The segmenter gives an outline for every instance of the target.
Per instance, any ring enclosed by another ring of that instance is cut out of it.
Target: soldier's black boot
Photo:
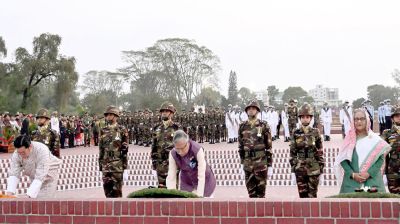
[[[330,141],[330,136],[327,136],[327,141]]]
[[[304,193],[299,193],[300,198],[308,198],[309,196],[308,197],[308,192],[302,192]]]

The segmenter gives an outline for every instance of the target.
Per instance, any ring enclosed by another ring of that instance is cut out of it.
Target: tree
[[[269,100],[269,105],[272,105],[277,106],[275,100],[276,95],[279,93],[279,89],[277,89],[275,85],[271,85],[273,86],[268,86],[267,88]]]
[[[237,82],[237,77],[236,72],[232,71],[230,73],[229,80],[228,97],[228,102],[233,105],[235,105],[237,102],[238,95]]]
[[[372,101],[372,105],[376,108],[379,107],[380,102],[386,100],[384,99],[389,99],[393,102],[397,103],[399,96],[400,93],[398,88],[380,85],[376,84],[377,85],[372,85],[367,87],[367,92],[368,98]]]
[[[218,57],[210,50],[203,46],[198,46],[194,41],[185,39],[174,38],[159,40],[152,46],[143,51],[123,51],[125,61],[130,65],[121,69],[122,72],[130,76],[132,80],[136,81],[140,79],[146,80],[146,76],[152,75],[152,79],[156,77],[158,86],[162,88],[164,94],[176,99],[180,104],[185,103],[189,105],[194,97],[195,97],[207,86],[213,86],[218,89],[218,79],[216,75],[220,68],[220,62]]]
[[[256,94],[252,92],[251,91],[250,89],[246,87],[242,87],[238,92],[239,100],[239,106],[243,108],[244,107],[248,104],[250,100],[252,100],[256,98]]]
[[[7,51],[4,39],[0,36],[0,58],[8,56],[7,55]]]
[[[352,107],[355,108],[359,108],[363,105],[362,104],[365,100],[366,99],[362,97],[360,98],[359,98],[353,101],[352,103]]]
[[[201,92],[194,100],[194,102],[198,105],[205,105],[206,107],[220,105],[221,103],[222,96],[221,96],[220,92],[219,92],[215,90],[210,87],[206,87],[208,88],[204,88]]]
[[[399,69],[394,69],[393,73],[392,71],[392,76],[395,81],[399,86],[400,84],[400,73]]]
[[[40,37],[35,37],[33,41],[33,51],[31,55],[25,48],[19,48],[15,51],[17,75],[18,75],[22,84],[22,100],[21,107],[23,110],[27,109],[30,97],[34,95],[33,90],[45,81],[52,81],[60,75],[70,74],[75,73],[75,61],[73,57],[66,57],[59,54],[59,49],[61,42],[61,36],[46,33],[39,36]]]
[[[296,99],[300,102],[298,103],[301,104],[306,100],[304,100],[308,95],[306,91],[300,87],[288,87],[288,88],[284,90],[283,94],[282,99],[283,102],[287,102],[291,99]]]

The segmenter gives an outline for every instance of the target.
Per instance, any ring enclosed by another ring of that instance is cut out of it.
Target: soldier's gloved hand
[[[128,175],[129,177],[128,170],[124,170],[123,175],[123,179],[124,181],[128,181]]]
[[[243,179],[245,177],[244,166],[243,164],[240,165],[240,169],[239,173]]]
[[[291,173],[291,185],[295,186],[296,184],[297,186],[296,177],[295,173]]]
[[[323,174],[320,174],[319,179],[319,184],[322,185],[323,185],[324,179],[324,178]]]
[[[103,174],[100,170],[99,174],[99,178],[102,179],[103,178]]]
[[[272,167],[268,167],[267,175],[268,179],[272,178],[272,176],[273,172]]]
[[[385,186],[388,186],[388,182],[386,174],[384,175],[383,176],[383,181]]]
[[[157,177],[157,171],[156,170],[152,170],[152,174],[156,179]]]

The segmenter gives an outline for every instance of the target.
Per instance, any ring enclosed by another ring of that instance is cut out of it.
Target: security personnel
[[[92,119],[88,116],[88,112],[85,112],[85,114],[82,120],[82,124],[84,135],[84,147],[88,146],[89,147],[90,147],[91,135],[91,129]]]
[[[151,153],[152,165],[153,172],[157,172],[158,186],[160,188],[166,188],[166,180],[168,173],[169,160],[169,155],[170,151],[174,148],[173,139],[174,134],[176,130],[181,129],[179,123],[173,122],[172,118],[176,110],[173,104],[169,102],[164,102],[161,106],[159,111],[161,115],[161,121],[153,128]]]
[[[241,160],[242,167],[244,171],[247,190],[250,198],[264,198],[267,181],[267,176],[271,178],[272,172],[272,141],[271,130],[267,123],[257,119],[257,115],[260,111],[260,107],[257,99],[250,101],[245,110],[249,118],[248,120],[240,124],[238,134],[239,148],[238,152]]]
[[[385,119],[384,106],[384,102],[382,102],[384,101],[380,102],[380,106],[378,108],[378,113],[379,129],[380,135],[382,135],[383,131],[384,131],[386,126],[385,125]]]
[[[99,168],[102,173],[103,186],[106,198],[113,198],[122,197],[122,191],[123,179],[127,180],[128,171],[126,170],[128,165],[128,132],[126,128],[118,124],[117,122],[120,113],[117,107],[113,106],[108,106],[104,114],[106,121],[106,127],[102,128],[100,133],[99,152]]]
[[[324,166],[323,147],[319,129],[311,127],[310,124],[312,118],[314,114],[313,110],[310,104],[304,104],[300,109],[298,117],[299,116],[302,126],[294,131],[290,146],[290,162],[292,169],[292,182],[297,182],[298,190],[300,198],[316,198],[318,189],[319,178],[323,171]]]
[[[295,106],[295,101],[294,99],[290,99],[289,101],[289,105],[287,108],[288,123],[290,135],[292,139],[293,131],[297,128],[298,116],[298,109],[296,105]]]
[[[391,117],[393,122],[391,129],[387,129],[382,133],[382,138],[391,145],[391,149],[386,157],[385,170],[388,188],[390,193],[400,194],[400,105],[396,105],[393,109]]]
[[[391,100],[389,99],[388,98],[385,102],[384,109],[385,121],[385,125],[386,129],[391,129],[392,125],[392,121],[391,117],[392,113],[392,109]]]
[[[35,141],[40,142],[46,145],[54,156],[60,158],[60,140],[59,135],[56,131],[51,128],[50,121],[50,115],[47,109],[43,108],[38,111],[38,112],[36,117],[38,126],[37,130],[33,131],[32,136],[32,141]]]

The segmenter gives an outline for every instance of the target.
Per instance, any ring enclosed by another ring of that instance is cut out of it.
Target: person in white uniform
[[[31,141],[28,135],[19,135],[14,142],[15,150],[11,158],[11,167],[9,171],[9,176],[7,180],[7,184],[6,195],[15,195],[21,174],[28,176],[31,180],[31,184],[28,189],[26,195],[31,198],[54,198],[57,188],[57,184],[59,176],[59,169],[61,162],[61,160],[54,156],[50,151],[46,145],[39,142]]]
[[[284,129],[284,134],[285,138],[284,142],[289,142],[290,135],[288,122],[288,118],[287,111],[288,103],[285,103],[284,106],[284,108],[281,113],[282,124]]]
[[[351,126],[352,116],[352,109],[349,105],[349,101],[346,100],[341,110],[340,111],[340,123],[342,124],[343,128],[343,138],[347,135],[349,131]]]
[[[321,110],[321,118],[323,123],[324,133],[324,140],[326,141],[330,141],[331,130],[332,116],[332,109],[329,107],[327,102],[324,102],[323,107]]]

